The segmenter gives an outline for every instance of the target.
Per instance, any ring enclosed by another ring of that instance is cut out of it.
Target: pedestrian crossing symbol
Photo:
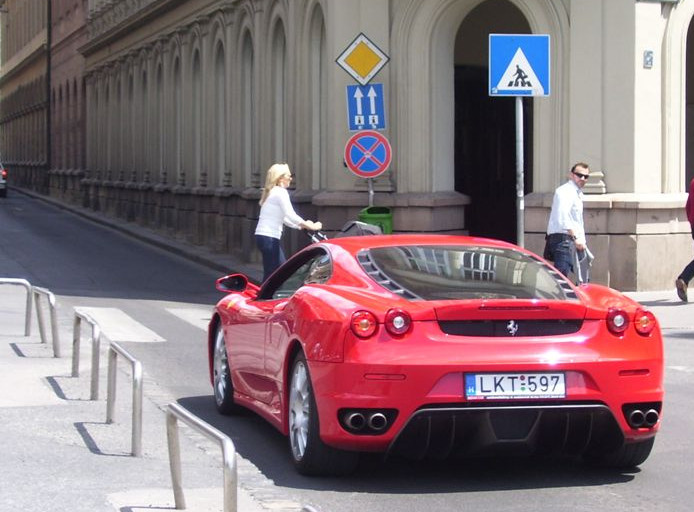
[[[544,93],[542,86],[521,48],[519,46],[516,53],[496,87],[497,90],[501,89],[512,90],[520,94],[543,95]]]
[[[549,96],[549,35],[526,35],[492,34],[489,40],[489,96]]]

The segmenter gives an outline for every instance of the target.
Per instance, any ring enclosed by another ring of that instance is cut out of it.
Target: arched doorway
[[[471,235],[499,238],[513,242],[517,242],[515,97],[488,97],[488,36],[493,33],[531,34],[530,26],[520,10],[507,0],[486,0],[474,8],[463,20],[456,35],[454,55],[455,77],[455,190],[470,197],[470,203],[466,208],[465,227]],[[524,122],[524,188],[526,194],[532,192],[532,126],[532,98],[523,98]]]

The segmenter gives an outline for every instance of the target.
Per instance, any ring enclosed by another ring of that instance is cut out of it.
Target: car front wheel
[[[221,323],[216,327],[213,356],[213,382],[214,396],[217,409],[220,413],[226,415],[238,412],[239,408],[234,402],[233,397],[233,388],[222,326]]]
[[[289,443],[294,464],[298,472],[305,475],[321,476],[336,475],[345,475],[354,471],[358,462],[358,453],[339,450],[325,445],[319,437],[319,421],[316,404],[307,363],[303,353],[299,353],[294,360],[290,374],[289,401]]]

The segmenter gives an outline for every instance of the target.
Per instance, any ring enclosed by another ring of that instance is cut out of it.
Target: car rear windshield
[[[515,250],[483,246],[423,246],[399,246],[376,248],[363,251],[357,256],[363,268],[375,281],[392,291],[412,300],[510,299],[544,299],[563,300],[576,298],[574,291],[563,277],[542,261]]]

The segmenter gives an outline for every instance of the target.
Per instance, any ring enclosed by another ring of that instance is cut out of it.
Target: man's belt
[[[573,241],[576,238],[566,233],[551,233],[553,234],[548,234],[546,238],[551,243],[558,243],[567,240]]]

